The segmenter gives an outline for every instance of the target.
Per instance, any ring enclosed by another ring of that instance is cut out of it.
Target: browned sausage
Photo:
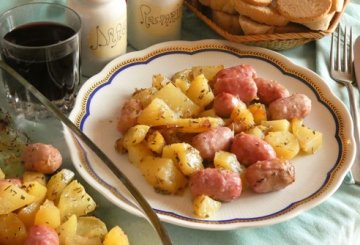
[[[125,102],[121,110],[118,120],[117,127],[118,131],[124,134],[128,129],[137,124],[137,119],[139,115],[142,110],[143,109],[140,101],[136,99],[131,98]]]
[[[34,143],[27,146],[24,150],[22,157],[24,164],[26,170],[35,171],[46,174],[49,174],[54,172],[61,166],[62,162],[62,158],[61,154],[58,149],[51,145],[47,144],[38,143]]]
[[[200,152],[200,154],[203,159],[213,159],[216,152],[223,150],[228,150],[231,144],[232,139],[234,135],[233,131],[229,128],[225,127],[217,127],[205,132],[199,134],[193,137],[192,141],[192,145]]]
[[[268,110],[271,119],[273,120],[282,119],[286,119],[290,120],[294,118],[305,118],[311,111],[311,100],[306,95],[302,94],[294,94],[288,97],[278,99],[270,103]]]
[[[230,117],[232,110],[236,107],[242,104],[245,108],[247,106],[237,97],[232,94],[223,92],[219,94],[214,98],[213,107],[215,111],[215,112],[218,116],[226,118]]]
[[[234,199],[239,197],[242,191],[242,184],[241,179],[239,174],[226,170],[222,170],[214,168],[205,168],[194,173],[190,178],[189,185],[192,196],[195,197],[203,194],[207,195],[216,200],[224,202],[228,202]]]
[[[254,192],[261,193],[276,191],[284,188],[295,181],[295,168],[290,162],[285,160],[281,160],[276,158],[276,159],[260,161],[257,162],[248,167],[245,173],[247,183],[251,188]]]
[[[44,225],[32,225],[29,230],[27,237],[24,243],[24,245],[59,245],[59,238],[57,232],[52,228],[48,226]]]
[[[290,95],[288,90],[282,85],[276,81],[257,77],[257,78],[254,79],[257,86],[257,95],[261,103],[262,103],[266,105],[270,104],[271,102],[277,99],[287,97]]]
[[[233,142],[231,148],[231,152],[235,154],[237,158],[240,163],[246,166],[253,164],[258,161],[263,160],[267,160],[274,159],[276,156],[275,150],[272,147],[272,146],[263,140],[253,135],[247,134],[242,132],[234,136]]]
[[[251,101],[257,97],[257,87],[254,78],[256,77],[256,73],[253,67],[249,65],[242,64],[234,67],[226,68],[222,70],[217,73],[214,79],[214,91],[216,95],[224,92],[232,94],[239,98],[239,99],[245,103],[247,103]]]

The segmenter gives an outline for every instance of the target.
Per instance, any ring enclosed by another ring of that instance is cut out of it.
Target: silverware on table
[[[354,68],[356,79],[356,81],[358,89],[360,89],[360,37],[359,35],[356,39],[353,49],[354,51]]]
[[[51,102],[43,95],[32,85],[28,82],[13,69],[1,60],[0,61],[0,67],[4,70],[14,78],[12,81],[18,83],[23,89],[27,91],[32,95],[43,105],[51,112],[79,139],[101,159],[104,164],[110,169],[125,186],[140,206],[143,211],[146,215],[146,217],[153,227],[164,245],[171,245],[172,243],[170,238],[166,230],[160,221],[157,215],[143,196],[131,182],[116,166],[104,152],[93,143],[91,139],[86,136],[81,130],[77,128],[75,124],[67,118],[68,117],[56,107],[56,105]]]
[[[355,147],[357,157],[355,157],[355,161],[352,165],[351,171],[356,184],[360,184],[360,173],[359,150],[360,143],[359,126],[359,114],[355,100],[353,82],[354,84],[353,61],[353,50],[352,29],[346,26],[345,26],[343,31],[341,30],[341,26],[339,25],[336,32],[332,34],[331,44],[330,61],[330,74],[333,79],[346,87],[349,95],[350,109],[351,115],[353,120],[355,143],[358,147]]]

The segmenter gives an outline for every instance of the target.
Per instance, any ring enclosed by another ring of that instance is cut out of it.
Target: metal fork
[[[332,34],[331,44],[330,59],[330,74],[333,79],[346,87],[349,95],[350,107],[350,111],[352,116],[355,136],[355,148],[357,152],[355,160],[359,159],[359,151],[358,149],[360,145],[359,122],[359,113],[355,102],[354,89],[352,83],[354,82],[353,63],[353,47],[352,32],[352,28],[344,27],[344,31],[341,31],[341,26],[339,25],[336,32]],[[352,164],[352,173],[355,180],[355,183],[360,185],[360,161]],[[342,41],[343,39],[343,45],[341,41]]]

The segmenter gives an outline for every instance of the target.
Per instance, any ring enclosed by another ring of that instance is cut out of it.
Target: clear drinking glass
[[[80,72],[79,51],[81,20],[78,14],[70,8],[59,4],[51,3],[30,3],[15,7],[3,13],[0,17],[0,44],[1,58],[34,86],[45,96],[56,105],[66,114],[70,111],[73,105],[80,82]],[[25,117],[32,119],[47,117],[47,112],[26,90],[18,88],[15,83],[11,83],[11,77],[5,75],[1,78],[4,80],[5,94],[10,104],[18,110],[24,113]]]

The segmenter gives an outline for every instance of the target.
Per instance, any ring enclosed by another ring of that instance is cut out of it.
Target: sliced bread
[[[341,12],[343,8],[344,4],[344,0],[332,0],[332,5],[330,11],[330,12],[334,11],[337,12]]]
[[[245,2],[246,2],[253,5],[258,6],[267,6],[272,3],[272,0],[245,0]]]
[[[303,32],[308,30],[306,27],[300,24],[290,22],[285,26],[273,26],[260,23],[257,22],[245,16],[240,15],[239,20],[240,25],[244,33],[244,34],[248,35],[255,34],[262,34],[283,33]]]
[[[332,0],[276,0],[276,7],[279,13],[291,21],[299,23],[307,23],[316,21],[322,18],[327,15],[332,5]]]
[[[220,11],[231,14],[235,14],[237,13],[234,7],[234,0],[199,0],[199,2],[203,5],[208,7],[213,10]]]
[[[284,26],[288,24],[289,20],[288,20],[283,16],[279,14],[275,8],[274,8],[271,3],[269,6],[259,6],[253,5],[248,3],[243,0],[235,0],[234,2],[236,11],[241,15],[247,16],[248,17],[257,22],[262,23],[267,25]]]
[[[239,18],[239,23],[245,35],[260,34],[274,33],[274,26],[272,26],[260,23],[253,20],[243,15],[240,15]]]
[[[304,23],[302,24],[312,30],[323,31],[327,30],[328,29],[332,19],[335,13],[335,11],[333,11],[329,13],[322,18],[318,20],[312,22],[306,23]]]
[[[239,14],[229,14],[221,11],[213,10],[211,11],[212,19],[219,27],[232,34],[243,34],[242,29],[238,20],[239,20]]]

